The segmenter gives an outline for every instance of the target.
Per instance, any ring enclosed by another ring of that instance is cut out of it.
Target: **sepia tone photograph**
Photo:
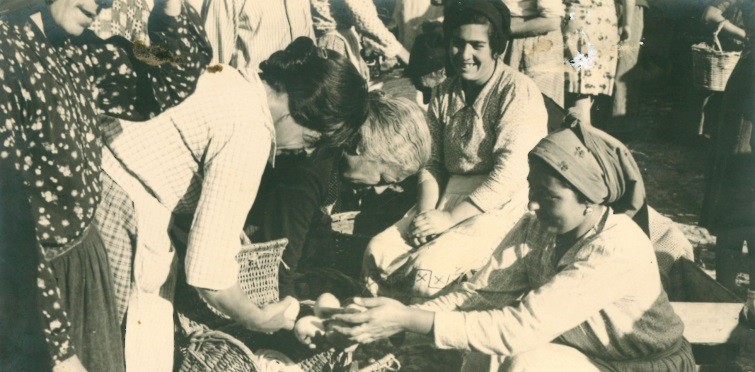
[[[0,371],[105,372],[331,372],[446,371],[755,372],[755,49],[755,0],[0,0]]]

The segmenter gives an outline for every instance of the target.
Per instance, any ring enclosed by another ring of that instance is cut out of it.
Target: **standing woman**
[[[567,98],[567,106],[576,108],[580,113],[580,117],[590,118],[590,110],[594,97],[602,94],[612,96],[614,88],[618,59],[618,50],[619,40],[627,40],[631,31],[627,25],[627,20],[631,19],[634,6],[634,0],[618,0],[623,2],[624,13],[619,21],[614,1],[606,0],[565,0],[567,16],[564,20],[563,30],[566,56],[572,66],[567,69],[567,92],[572,96]]]
[[[750,280],[744,314],[751,328],[755,329],[755,239],[755,154],[752,149],[755,145],[755,132],[753,132],[755,89],[753,85],[755,65],[753,52],[755,40],[752,36],[755,29],[755,3],[751,0],[718,0],[706,13],[706,20],[718,23],[718,31],[745,42],[745,48],[728,82],[723,97],[723,114],[716,139],[714,164],[709,176],[701,217],[701,225],[707,228],[717,237],[716,252],[716,268],[717,280],[729,289],[734,287],[744,241],[748,244],[748,269]],[[744,19],[745,29],[739,29],[721,15],[732,8],[739,8]]]
[[[47,0],[47,4],[29,5],[25,9],[8,12],[0,22],[0,74],[4,87],[0,96],[0,157],[11,159],[22,172],[36,224],[37,237],[43,248],[44,261],[52,268],[52,277],[40,275],[39,285],[42,299],[42,313],[48,321],[46,333],[54,368],[83,367],[90,371],[123,371],[123,349],[106,254],[97,228],[92,222],[100,197],[100,167],[101,141],[97,117],[101,113],[134,120],[145,120],[178,103],[192,93],[198,76],[209,60],[210,51],[202,30],[196,24],[196,14],[184,7],[180,0],[157,0],[149,21],[151,42],[163,46],[170,56],[169,60],[161,60],[140,50],[139,54],[148,56],[148,64],[136,58],[134,45],[122,38],[100,39],[86,29],[105,4],[94,0]],[[59,289],[61,301],[52,300]]]
[[[363,268],[368,288],[373,294],[419,298],[430,297],[462,275],[483,265],[507,231],[526,210],[527,175],[527,153],[546,133],[547,116],[542,95],[532,80],[503,63],[501,57],[509,37],[509,11],[499,0],[472,0],[450,4],[443,24],[447,54],[456,74],[435,89],[428,111],[428,123],[432,139],[431,158],[420,178],[418,204],[400,221],[371,240],[365,253]]]

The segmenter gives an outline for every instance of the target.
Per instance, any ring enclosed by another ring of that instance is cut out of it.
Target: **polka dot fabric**
[[[50,259],[61,253],[61,247],[77,238],[91,222],[100,197],[100,158],[102,145],[96,116],[101,113],[136,121],[146,120],[179,103],[193,92],[197,78],[208,62],[211,51],[201,29],[188,19],[197,17],[193,10],[186,8],[183,15],[176,18],[153,14],[149,20],[150,34],[153,44],[163,45],[180,58],[182,62],[151,66],[136,60],[129,41],[120,37],[111,38],[106,42],[87,31],[79,37],[56,40],[47,38],[29,18],[0,21],[0,77],[3,82],[0,100],[0,158],[15,157],[18,168],[23,171],[32,206],[37,216],[37,231],[39,240],[45,248],[45,258]]]

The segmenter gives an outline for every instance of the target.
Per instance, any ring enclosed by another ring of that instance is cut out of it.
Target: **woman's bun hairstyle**
[[[337,52],[316,46],[310,38],[299,37],[283,50],[275,52],[270,58],[260,64],[261,76],[275,91],[288,93],[290,114],[299,124],[322,133],[321,140],[330,146],[340,146],[352,141],[366,117],[367,107],[367,83],[349,60]]]

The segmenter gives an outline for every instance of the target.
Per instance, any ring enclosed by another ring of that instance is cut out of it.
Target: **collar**
[[[571,262],[579,250],[579,248],[585,245],[589,241],[600,235],[598,234],[603,231],[609,218],[615,213],[610,207],[606,207],[600,220],[586,233],[580,238],[565,252],[556,265],[556,271],[560,271],[563,267],[567,266],[567,262]],[[555,240],[555,234],[552,241],[551,249],[555,250],[556,238]]]
[[[465,97],[465,93],[463,89],[461,77],[456,76],[451,86],[451,95],[450,112],[452,116],[457,114],[460,111],[467,108],[471,108],[479,119],[481,117],[486,107],[490,100],[488,99],[492,92],[494,87],[498,86],[504,69],[504,63],[501,57],[496,60],[496,66],[491,77],[480,92],[474,102],[471,106],[467,106]]]

